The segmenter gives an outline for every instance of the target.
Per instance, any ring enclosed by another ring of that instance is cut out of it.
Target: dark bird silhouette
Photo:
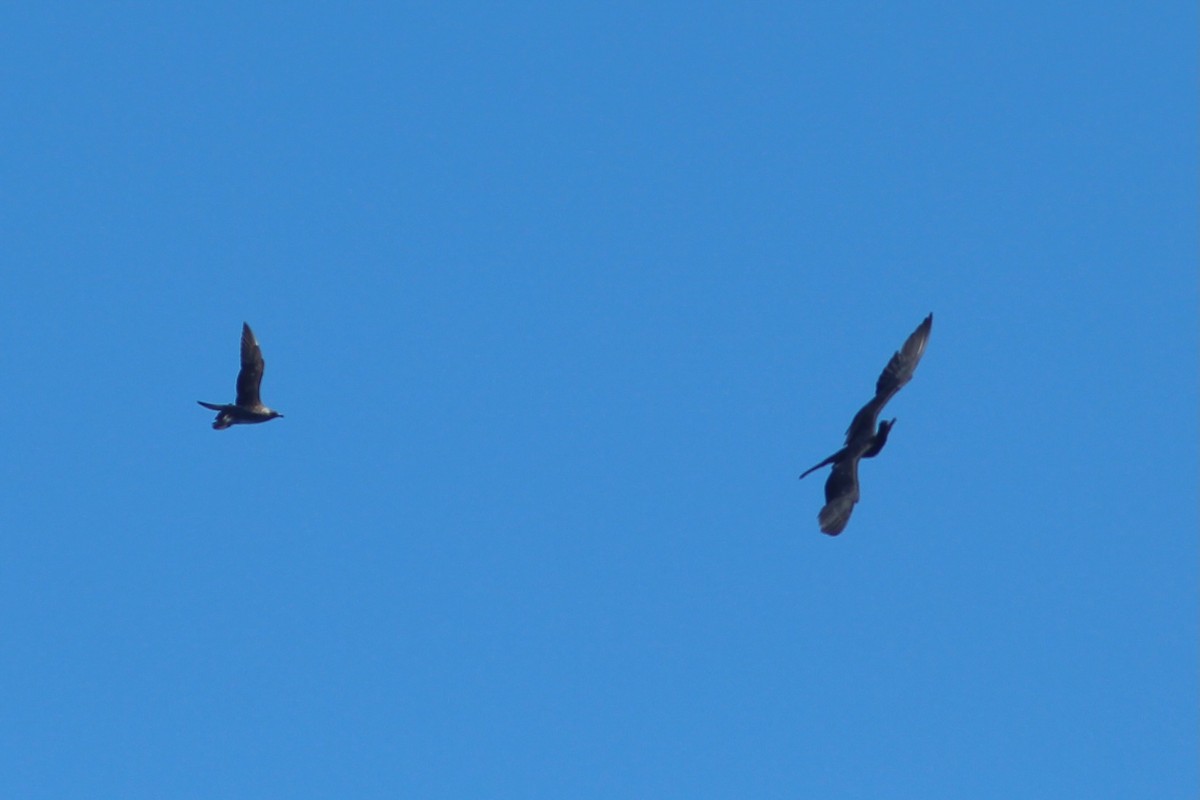
[[[833,468],[825,486],[826,503],[818,517],[821,531],[833,537],[843,531],[860,496],[858,477],[858,465],[861,458],[873,458],[881,451],[896,420],[881,420],[876,431],[876,424],[880,413],[889,400],[911,379],[924,352],[931,332],[933,315],[929,314],[907,339],[902,348],[893,355],[877,381],[875,395],[855,415],[846,433],[845,446],[840,450],[802,474],[801,478],[824,466],[832,464]]]
[[[236,391],[236,400],[234,404],[215,404],[197,401],[200,406],[219,412],[212,424],[213,429],[224,429],[236,424],[249,424],[265,422],[284,415],[263,405],[260,396],[260,387],[265,365],[258,342],[248,324],[244,323],[241,340],[241,367],[237,378]]]

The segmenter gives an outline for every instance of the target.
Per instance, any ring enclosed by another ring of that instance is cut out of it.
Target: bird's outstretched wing
[[[258,342],[248,324],[244,323],[241,341],[241,366],[237,380],[237,388],[236,405],[244,407],[251,407],[260,405],[260,387],[265,365]]]
[[[931,312],[907,339],[902,348],[893,355],[877,381],[876,388],[876,399],[883,398],[882,402],[886,403],[889,399],[911,380],[917,366],[925,351],[931,331],[933,316]]]
[[[931,331],[933,316],[931,312],[907,339],[901,349],[893,354],[877,381],[875,396],[857,412],[846,433],[846,445],[874,436],[876,422],[880,412],[889,400],[905,385],[910,381],[925,351]]]
[[[859,458],[848,458],[835,464],[825,485],[826,504],[819,513],[818,519],[821,531],[832,536],[838,535],[845,529],[854,507],[860,497],[860,491],[857,473]]]

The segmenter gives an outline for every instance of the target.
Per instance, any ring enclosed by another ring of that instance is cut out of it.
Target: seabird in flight
[[[236,424],[262,423],[283,415],[263,405],[260,396],[260,387],[265,364],[260,347],[248,324],[243,323],[241,343],[241,368],[238,375],[236,400],[234,404],[215,404],[197,401],[200,406],[219,412],[211,425],[216,430],[224,429]]]
[[[877,422],[880,412],[889,400],[911,379],[924,352],[931,332],[933,315],[929,314],[907,339],[902,348],[893,355],[877,381],[875,396],[857,412],[846,433],[845,446],[840,450],[802,474],[801,478],[822,467],[831,464],[833,468],[825,486],[826,503],[818,517],[821,531],[834,537],[843,531],[860,496],[858,473],[859,459],[875,457],[885,444],[895,419]]]

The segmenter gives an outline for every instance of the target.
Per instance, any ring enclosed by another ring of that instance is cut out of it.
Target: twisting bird
[[[897,419],[880,421],[875,429],[880,412],[889,400],[911,379],[927,345],[931,331],[933,316],[931,312],[908,338],[901,349],[893,355],[877,381],[875,395],[855,415],[846,433],[845,446],[840,450],[802,474],[801,479],[821,467],[832,464],[833,468],[825,486],[826,503],[818,517],[821,531],[834,537],[843,531],[860,496],[858,477],[858,466],[860,459],[874,457],[882,450]]]
[[[263,405],[260,396],[260,387],[265,365],[258,342],[248,324],[243,323],[241,342],[241,367],[237,378],[236,391],[236,400],[234,404],[215,404],[197,401],[200,406],[219,412],[211,425],[215,430],[224,429],[236,424],[249,424],[265,422],[284,415]]]

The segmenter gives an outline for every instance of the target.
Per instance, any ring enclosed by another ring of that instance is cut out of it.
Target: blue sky
[[[5,378],[0,555],[0,794],[6,797],[1193,798],[1198,789],[1197,603],[1197,13],[1194,3],[1018,3],[299,4],[22,4],[1,9],[0,370]],[[915,379],[888,407],[899,421],[884,453],[862,467],[863,499],[842,537],[817,532],[822,478],[796,475],[834,450],[890,354],[931,310],[934,335]],[[254,325],[267,361],[262,397],[286,419],[215,433],[195,400],[232,401],[241,321]]]

